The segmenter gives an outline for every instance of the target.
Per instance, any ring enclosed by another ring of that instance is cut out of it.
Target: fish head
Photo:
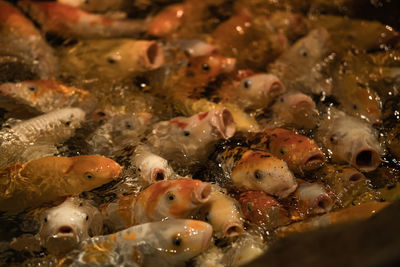
[[[288,168],[285,162],[275,157],[271,154],[263,151],[249,150],[243,154],[241,159],[236,165],[232,172],[232,179],[233,183],[248,190],[261,190],[266,192],[266,193],[280,197],[286,197],[296,189],[297,185],[296,179]]]
[[[70,162],[69,167],[65,172],[64,176],[72,186],[73,184],[84,191],[93,189],[111,181],[117,179],[121,176],[122,168],[119,164],[112,160],[106,157],[98,155],[82,155],[69,158]]]
[[[322,164],[326,162],[326,158],[324,154],[315,142],[315,141],[307,137],[292,131],[280,128],[276,128],[272,130],[266,130],[271,135],[270,146],[271,152],[275,155],[279,155],[279,158],[284,160],[288,165],[291,170],[302,175],[307,171],[314,170],[322,166]]]
[[[213,226],[214,234],[219,237],[224,237],[231,238],[239,235],[244,232],[243,221],[243,217],[240,209],[239,204],[235,199],[224,193],[217,190],[211,192],[211,198],[209,202],[205,205],[201,207],[197,215],[201,219],[209,223]]]
[[[325,189],[321,184],[317,183],[311,183],[305,182],[300,184],[296,191],[295,196],[298,200],[297,209],[306,214],[319,214],[329,212],[332,208],[335,202],[333,197]]]
[[[45,248],[51,252],[60,252],[74,248],[83,240],[90,237],[92,235],[97,235],[101,234],[102,224],[101,214],[92,206],[77,198],[68,198],[60,205],[49,209],[43,212],[41,216],[41,227],[39,231],[39,235]]]
[[[158,242],[157,249],[163,252],[167,261],[170,263],[186,261],[203,252],[209,247],[213,230],[212,226],[206,222],[195,220],[168,220],[155,223],[154,231],[157,231],[156,238],[157,236]]]
[[[275,75],[271,74],[258,74],[248,77],[244,78],[240,83],[236,89],[238,96],[241,100],[241,102],[247,101],[249,106],[256,108],[264,108],[268,106],[272,101],[276,97],[286,91],[286,89],[282,83]]]
[[[288,124],[298,126],[295,128],[302,128],[311,129],[315,128],[318,122],[319,118],[319,113],[314,102],[311,97],[305,94],[301,93],[287,93],[289,94],[282,95],[276,102],[273,107],[274,112],[278,118],[280,118],[283,122]]]
[[[109,41],[107,48],[103,52],[102,61],[98,63],[105,67],[112,68],[116,71],[120,71],[122,73],[130,73],[140,71],[147,71],[156,69],[162,66],[164,62],[164,55],[161,46],[155,41],[138,41],[126,39],[122,39],[115,43]]]
[[[324,28],[318,28],[309,32],[309,34],[304,37],[300,39],[291,47],[286,55],[289,60],[304,67],[314,67],[316,63],[323,59],[326,54],[328,45],[327,44],[330,38],[328,31]]]
[[[138,202],[145,207],[145,212],[149,218],[157,219],[174,218],[185,218],[191,214],[201,206],[208,202],[210,198],[211,186],[209,183],[204,183],[199,180],[189,179],[178,179],[174,180],[166,180],[157,182],[145,189],[142,194],[139,195]]]
[[[290,94],[285,97],[285,98],[280,101],[285,103],[288,107],[291,113],[303,112],[316,111],[316,107],[315,103],[311,97],[305,94],[301,93],[293,93],[295,94]]]
[[[344,111],[349,115],[363,119],[372,124],[378,124],[382,122],[382,114],[381,110],[382,108],[382,104],[379,95],[375,91],[370,88],[361,80],[355,75],[348,73],[349,74],[344,74],[343,81],[342,81],[345,92],[343,96],[339,95],[339,101]]]
[[[36,81],[27,81],[16,83],[6,83],[0,86],[0,94],[21,103],[40,110],[44,105],[50,105],[50,103],[57,103],[61,100],[76,93],[77,94],[82,92],[75,92],[74,88],[70,88],[58,83],[59,82],[48,80],[38,80]]]
[[[138,152],[136,149],[136,155],[134,159],[134,164],[136,167],[137,174],[142,177],[144,181],[148,184],[152,184],[155,182],[169,179],[174,173],[172,169],[169,165],[167,160],[157,155],[147,151],[142,150]]]
[[[199,83],[205,85],[209,82],[215,80],[218,75],[231,72],[235,69],[236,63],[236,59],[227,57],[217,54],[211,54],[211,55],[192,57],[189,61],[187,65],[186,72],[186,77],[197,82],[195,84]]]
[[[202,160],[207,157],[211,144],[221,138],[228,138],[234,135],[235,129],[232,113],[227,109],[220,110],[211,110],[207,112],[196,114],[190,117],[177,117],[167,122],[160,122],[153,131],[155,139],[159,139],[155,145],[160,147],[160,151],[165,151],[171,154],[182,154],[189,159]]]

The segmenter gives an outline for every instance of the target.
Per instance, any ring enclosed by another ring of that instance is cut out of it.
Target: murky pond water
[[[132,265],[241,266],[262,254],[277,238],[338,223],[368,218],[399,198],[400,156],[399,125],[400,49],[400,21],[396,12],[400,7],[393,2],[348,0],[280,1],[239,0],[197,1],[98,0],[78,1],[0,1],[0,108],[1,113],[0,146],[0,263],[7,265],[49,266],[62,265]]]

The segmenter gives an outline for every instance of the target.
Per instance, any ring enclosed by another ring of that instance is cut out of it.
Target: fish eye
[[[182,245],[182,238],[178,235],[174,236],[172,239],[172,243],[173,245],[178,247]]]
[[[189,136],[190,134],[190,132],[185,130],[184,132],[183,130],[184,136]]]
[[[202,68],[205,72],[206,71],[210,70],[210,67],[207,63],[203,63],[205,64],[202,64]]]
[[[49,222],[48,221],[47,217],[45,217],[44,220],[45,223]]]
[[[87,215],[85,219],[87,222],[89,220],[89,216]]]
[[[358,108],[358,107],[355,103],[353,106],[354,111],[355,110],[359,109]]]
[[[208,211],[205,215],[205,220],[206,222],[210,222],[210,214]]]
[[[332,135],[330,138],[330,142],[334,144],[337,144],[338,143],[338,139],[336,135]]]
[[[308,56],[308,54],[307,50],[301,50],[300,53],[301,56],[306,57]]]
[[[249,89],[251,86],[251,80],[245,80],[243,86],[244,84],[244,88],[246,89]]]
[[[66,121],[65,124],[66,126],[70,126],[71,122],[72,121]]]
[[[168,192],[167,195],[168,200],[173,201],[175,199],[175,195],[171,192]]]
[[[111,64],[115,64],[116,62],[116,60],[112,58],[107,58],[107,62]]]
[[[255,170],[254,173],[254,178],[258,180],[262,179],[263,177],[263,172],[260,170]]]
[[[125,126],[127,129],[131,129],[132,127],[132,123],[128,121],[126,123],[125,121]]]
[[[29,90],[33,92],[36,91],[37,87],[36,85],[29,85],[28,87],[28,91]]]
[[[252,202],[247,202],[247,207],[248,211],[251,211],[249,212],[253,211],[254,206]]]
[[[113,54],[109,56],[108,55],[106,59],[108,63],[113,64],[117,63],[121,58],[122,57],[118,54]]]
[[[90,172],[86,172],[85,174],[84,172],[84,177],[88,179],[90,179],[94,178],[94,175]]]

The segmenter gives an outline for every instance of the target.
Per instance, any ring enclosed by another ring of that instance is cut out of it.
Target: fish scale
[[[14,134],[16,138],[23,142],[35,141],[35,139],[40,138],[46,138],[46,140],[54,142],[59,142],[66,138],[70,136],[76,127],[80,125],[83,120],[85,116],[85,112],[79,108],[67,108],[54,111],[22,122],[15,125],[11,129]]]

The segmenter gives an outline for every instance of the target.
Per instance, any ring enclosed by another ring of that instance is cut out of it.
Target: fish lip
[[[160,168],[154,168],[152,172],[151,179],[154,182],[165,180],[166,180],[167,176],[166,178],[166,171],[165,173],[164,169]]]
[[[354,154],[351,160],[351,164],[361,171],[365,172],[369,172],[374,170],[378,167],[381,162],[382,161],[379,153],[374,149],[370,147],[368,147],[358,150],[358,152]]]
[[[286,89],[282,82],[276,77],[275,76],[273,77],[269,77],[270,81],[268,81],[264,84],[264,88],[263,93],[265,97],[273,97],[277,96],[286,91]]]
[[[213,227],[209,224],[207,224],[207,226],[205,230],[204,231],[204,237],[203,237],[201,250],[203,251],[207,249],[209,247],[211,240],[213,232]]]
[[[343,177],[346,184],[356,183],[362,180],[365,180],[365,176],[362,173],[355,169],[351,168],[352,169],[345,170],[343,173]]]
[[[203,183],[195,189],[193,193],[192,202],[196,204],[204,204],[208,202],[210,200],[211,196],[211,185],[208,183]]]
[[[298,98],[298,100],[297,101],[293,100],[292,104],[290,106],[292,110],[314,110],[315,108],[315,104],[311,98],[309,96],[302,94],[299,93],[292,96],[294,98]]]
[[[314,199],[311,208],[312,213],[317,214],[325,213],[330,211],[332,208],[334,204],[334,203],[333,199],[326,193],[325,193],[318,195],[318,197]]]
[[[228,238],[234,237],[239,235],[244,231],[243,227],[240,223],[236,222],[229,222],[228,220],[228,222],[224,224],[222,228],[223,230],[223,236],[226,237],[230,237]]]
[[[153,70],[158,68],[161,67],[164,63],[164,54],[162,49],[159,44],[155,41],[151,41],[146,45],[145,46],[143,52],[143,63],[145,68],[149,70]]]
[[[317,169],[322,166],[322,165],[326,160],[326,158],[322,151],[315,151],[311,153],[303,160],[303,161],[301,165],[301,170],[304,171],[311,171]]]

